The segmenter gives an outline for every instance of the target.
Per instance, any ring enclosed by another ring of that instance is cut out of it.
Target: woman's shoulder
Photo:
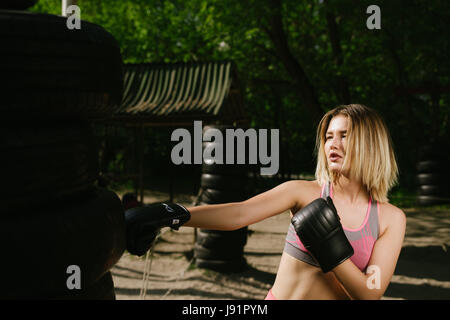
[[[317,180],[290,180],[284,183],[292,190],[304,192],[313,191],[311,192],[320,191],[322,187],[318,184]]]
[[[296,196],[298,209],[309,203],[315,199],[320,197],[321,190],[321,186],[318,184],[317,180],[290,180],[285,183],[289,190]]]
[[[388,228],[396,229],[400,230],[405,228],[406,224],[406,216],[403,210],[387,202],[379,202],[379,211],[378,211],[381,233],[380,231],[381,236]]]

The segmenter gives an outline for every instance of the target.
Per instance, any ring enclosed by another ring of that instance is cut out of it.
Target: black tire
[[[243,247],[247,244],[247,234],[242,233],[238,234],[234,234],[228,235],[213,233],[205,233],[200,230],[197,234],[197,239],[195,243],[205,248],[211,249],[222,250],[229,250],[230,248]]]
[[[2,119],[53,121],[67,119],[101,119],[112,115],[121,102],[123,86],[123,71],[119,45],[112,35],[99,26],[86,21],[81,21],[81,30],[71,30],[66,27],[67,18],[54,15],[15,11],[0,11],[0,37],[2,41],[0,48],[0,73],[2,80],[2,101],[0,108]]]
[[[423,173],[417,175],[417,180],[419,185],[441,185],[442,181],[442,175],[440,175],[436,173]]]
[[[217,164],[207,159],[204,159],[202,166],[202,173],[211,174],[223,175],[227,176],[240,177],[247,176],[247,172],[248,172],[245,165],[227,164]]]
[[[210,233],[214,234],[228,236],[226,235],[239,236],[247,235],[248,233],[248,227],[244,227],[236,230],[227,231],[221,230],[202,229],[199,229],[198,233]]]
[[[81,271],[81,288],[90,288],[117,263],[125,249],[125,226],[124,215],[121,202],[115,193],[101,189],[97,189],[89,197],[57,207],[49,207],[33,213],[19,211],[10,213],[7,217],[3,215],[0,222],[0,241],[2,254],[7,257],[9,262],[0,264],[0,296],[8,299],[31,298],[47,299],[70,296],[74,294],[73,290],[68,289],[66,283],[68,277],[67,268],[71,265],[78,265]]]
[[[445,191],[442,187],[434,185],[421,185],[419,188],[419,194],[425,196],[429,195],[432,196],[445,196]]]
[[[238,129],[234,127],[235,126],[222,124],[220,125],[207,125],[203,127],[202,133],[203,137],[205,133],[210,129],[216,129],[220,131],[222,135],[222,140],[223,146],[225,149],[226,143],[226,129]],[[212,141],[203,141],[202,144],[203,149],[208,146],[209,146],[213,144],[218,144],[218,141],[215,141],[213,136]],[[225,151],[224,153],[224,158],[225,156]]]
[[[425,206],[440,205],[450,203],[450,199],[441,197],[424,195],[419,195],[417,198],[417,203],[420,205]]]
[[[210,204],[216,204],[242,201],[246,199],[246,197],[245,193],[241,191],[239,194],[236,189],[236,191],[219,190],[213,189],[204,189],[201,195],[200,200],[202,202]]]
[[[227,160],[227,153],[230,152],[226,147],[225,140],[223,145],[214,142],[203,142],[203,147],[202,151],[204,155],[204,162],[210,164],[216,161],[216,158],[218,158],[215,153],[209,154],[209,151],[206,155],[205,149],[208,148],[223,150],[222,159],[222,164],[230,166],[235,168],[235,170],[242,171],[248,171],[250,167],[249,162],[250,157],[248,148],[247,144],[245,147],[245,154],[243,159],[240,159],[241,163],[242,161],[244,162],[239,164],[237,154],[238,150],[235,144],[233,152],[234,156],[232,161]]]
[[[441,171],[441,165],[439,161],[433,160],[430,160],[426,161],[419,161],[417,164],[417,172],[420,173],[433,173]]]
[[[224,175],[239,176],[247,175],[247,172],[250,170],[248,150],[249,149],[246,142],[246,153],[245,157],[244,164],[238,164],[237,162],[236,145],[235,147],[234,158],[233,164],[227,164],[226,155],[227,150],[226,149],[227,142],[226,133],[226,129],[234,129],[232,130],[241,129],[245,130],[248,128],[238,128],[228,124],[219,124],[215,125],[214,124],[210,125],[203,126],[203,135],[208,130],[212,128],[217,129],[222,133],[223,141],[222,140],[223,145],[218,146],[223,149],[223,164],[217,164],[213,163],[213,159],[209,159],[205,158],[204,163],[202,167],[202,172],[207,173]],[[218,144],[215,140],[211,142],[202,142],[203,150],[208,147]]]
[[[204,126],[203,127],[203,133],[210,129],[217,129],[221,131],[223,133],[225,133],[225,130],[228,129],[236,129],[233,125],[227,124],[209,124]]]
[[[195,265],[200,268],[210,269],[218,272],[227,273],[232,273],[241,272],[245,270],[248,266],[244,257],[240,259],[227,261],[219,260],[213,260],[195,259]]]
[[[443,146],[438,143],[433,143],[431,144],[422,146],[420,150],[419,151],[419,160],[422,161],[428,161],[441,158],[445,154],[443,150],[445,150],[445,146],[443,149]]]
[[[63,201],[70,197],[76,197],[93,189],[98,173],[98,168],[96,151],[89,126],[81,124],[66,124],[51,127],[39,126],[22,127],[18,126],[8,127],[0,126],[0,141],[2,156],[0,160],[0,174],[2,178],[2,186],[0,190],[0,199],[2,203],[3,212],[7,213],[12,210],[33,209]]]
[[[243,257],[243,253],[244,251],[242,246],[235,246],[237,247],[229,246],[226,250],[222,250],[215,248],[207,248],[202,246],[197,243],[194,246],[194,257],[197,258],[207,260],[223,260],[227,261],[231,260],[235,260]]]
[[[227,125],[208,125],[204,127],[203,128],[203,136],[207,130],[212,129],[217,129],[221,132],[222,136],[222,142],[225,148],[227,141],[226,129],[231,129],[235,131],[241,129],[245,132],[250,128],[233,127],[235,126]],[[207,147],[209,145],[218,143],[218,141],[215,141],[213,136],[212,141],[203,141],[202,144],[203,148]],[[248,139],[246,139],[247,144],[248,143]],[[233,139],[235,139],[234,136]]]
[[[213,189],[222,190],[230,190],[232,191],[237,189],[241,189],[245,185],[247,181],[246,177],[238,176],[234,177],[232,176],[228,176],[213,174],[205,173],[201,175],[201,181],[200,186],[205,189],[209,189],[209,188]]]

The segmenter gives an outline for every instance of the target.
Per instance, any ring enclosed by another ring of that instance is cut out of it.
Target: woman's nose
[[[340,141],[339,137],[335,136],[336,137],[333,137],[331,144],[331,148],[333,149],[337,149],[339,148],[341,144],[341,139]]]

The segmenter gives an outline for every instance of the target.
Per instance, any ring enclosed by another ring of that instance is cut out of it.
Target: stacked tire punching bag
[[[115,39],[100,26],[82,21],[80,30],[68,30],[65,17],[18,11],[38,1],[0,1],[0,37],[2,41],[0,48],[0,110],[1,114],[0,137],[2,153],[0,167],[2,180],[0,196],[0,247],[3,258],[0,267],[0,299],[115,299],[114,285],[109,271],[120,258],[125,249],[125,226],[123,209],[120,200],[114,192],[96,187],[98,155],[90,121],[111,115],[121,99],[123,78],[122,63],[119,47]]]
[[[233,126],[221,125],[213,125],[203,127],[203,132],[209,129],[216,129],[221,131],[223,138],[223,145],[218,142],[203,142],[203,149],[208,148],[217,148],[223,151],[223,164],[215,163],[214,159],[204,157],[204,163],[203,161],[200,187],[201,189],[199,205],[225,203],[242,201],[247,199],[247,193],[246,188],[248,177],[248,166],[244,164],[236,164],[236,155],[234,164],[226,164],[226,129],[233,129]],[[197,235],[197,239],[194,248],[194,253],[195,263],[198,267],[205,268],[221,272],[238,272],[243,270],[247,265],[244,256],[244,247],[247,241],[248,228],[244,227],[234,231],[226,231],[199,229]]]
[[[431,143],[422,147],[419,153],[419,158],[417,164],[417,172],[418,192],[417,201],[419,205],[427,206],[434,205],[446,204],[450,203],[450,188],[448,187],[450,176],[449,159],[448,144],[445,140],[442,141]]]

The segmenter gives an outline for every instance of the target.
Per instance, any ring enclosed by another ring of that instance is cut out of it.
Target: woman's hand
[[[157,236],[161,228],[166,227],[170,227],[177,230],[181,226],[190,219],[190,213],[182,205],[173,203],[155,203],[150,205],[131,208],[125,211],[126,237],[126,246],[128,251],[132,254],[140,256],[144,255],[149,250]]]
[[[307,250],[309,251],[316,260],[325,274],[349,258],[355,253],[345,234],[338,215],[331,198],[327,196],[327,200],[320,198],[316,199],[300,210],[294,215],[291,221],[298,236]]]

